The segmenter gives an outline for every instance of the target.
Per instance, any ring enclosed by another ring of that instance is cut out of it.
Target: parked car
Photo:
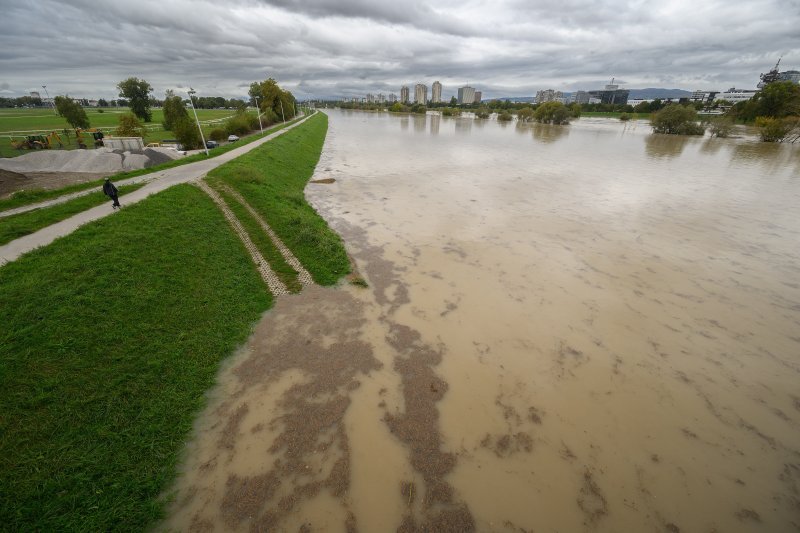
[[[211,149],[215,148],[219,146],[219,143],[213,140],[210,140],[206,141],[206,148]]]
[[[233,134],[229,136],[228,139],[229,142],[234,142],[239,140],[239,138],[237,135],[233,135]]]

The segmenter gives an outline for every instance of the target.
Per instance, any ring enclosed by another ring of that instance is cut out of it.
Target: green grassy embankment
[[[79,230],[0,268],[0,442],[0,523],[11,531],[138,531],[147,529],[164,512],[161,495],[174,478],[176,461],[222,360],[247,338],[254,323],[273,301],[245,249],[213,202],[196,187],[180,184]],[[279,190],[294,203],[281,211],[308,240],[283,238],[297,255],[312,253],[318,245],[337,250],[317,258],[310,270],[322,281],[333,282],[337,271],[346,272],[346,255],[338,238],[302,200],[302,188],[318,158],[328,123],[324,114],[285,135],[290,138],[279,147],[267,142],[243,167],[236,160],[219,168],[222,175],[271,160],[276,172],[254,171],[243,193],[264,188],[272,192],[245,196],[262,208],[280,203]],[[266,181],[281,181],[279,187],[265,187]]]
[[[349,260],[339,236],[330,230],[327,224],[306,201],[303,191],[317,164],[327,129],[327,116],[318,112],[301,128],[297,128],[245,155],[210,172],[207,180],[213,185],[216,179],[226,183],[238,191],[265,220],[311,274],[315,282],[324,285],[331,285],[350,271]]]
[[[101,192],[79,197],[69,201],[49,207],[0,218],[0,245],[5,244],[13,240],[33,233],[45,227],[68,218],[76,214],[106,202],[110,204],[111,200]],[[144,183],[120,186],[118,190],[120,197],[143,187]]]
[[[246,232],[275,273],[292,293],[298,293],[303,288],[298,279],[298,274],[285,260],[270,238],[263,230],[256,219],[249,213],[245,207],[229,194],[222,190],[217,191],[242,225]]]
[[[176,459],[207,389],[212,385],[219,361],[247,338],[253,324],[273,301],[242,245],[212,201],[194,186],[178,185],[109,217],[83,227],[72,234],[0,268],[0,476],[0,523],[12,531],[71,531],[144,530],[162,511],[158,497],[173,477]]]
[[[114,182],[160,171],[221,155],[243,145],[248,144],[296,122],[300,118],[278,125],[266,130],[263,135],[258,133],[243,137],[240,141],[228,144],[209,150],[208,158],[204,152],[171,161],[155,166],[143,169],[118,173],[110,177]],[[77,184],[54,190],[32,190],[20,191],[5,199],[0,199],[0,211],[40,202],[75,192],[101,186],[103,179]]]

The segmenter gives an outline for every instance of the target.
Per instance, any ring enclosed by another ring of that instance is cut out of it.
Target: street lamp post
[[[282,100],[279,99],[279,100],[281,107],[282,118],[284,123],[285,123],[285,117],[283,108],[282,104]]]
[[[48,102],[49,100],[53,108],[54,114],[58,114],[55,107],[54,102],[51,101],[47,90],[46,85],[42,85],[42,87],[45,91]]]
[[[263,132],[263,127],[261,119],[261,114],[260,107],[258,103],[258,98],[255,96],[253,96],[254,100],[256,104],[257,112],[261,134],[263,135],[264,131]]]
[[[203,145],[203,147],[207,156],[209,155],[208,148],[205,141],[202,129],[200,125],[196,110],[193,104],[193,96],[196,92],[190,87],[188,92],[189,96],[190,104],[192,108],[196,121],[197,126],[201,136],[201,140]]]

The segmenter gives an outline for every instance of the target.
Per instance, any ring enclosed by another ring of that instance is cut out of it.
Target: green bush
[[[202,143],[200,135],[195,122],[187,117],[182,117],[173,123],[173,128],[172,130],[176,138],[185,150],[188,150],[202,147]]]
[[[497,120],[505,122],[506,121],[511,121],[513,120],[513,116],[507,111],[502,111],[502,112],[498,114]]]
[[[529,107],[524,107],[517,112],[517,117],[520,122],[530,122],[534,120],[535,112],[533,108]]]
[[[631,116],[627,113],[623,113],[619,116],[619,120],[622,121],[627,121],[631,120]]]
[[[568,124],[570,119],[571,111],[562,102],[545,102],[537,107],[534,113],[534,117],[537,122],[541,123],[561,125],[562,124]]]
[[[214,128],[209,134],[210,139],[218,142],[223,141],[227,138],[228,135],[224,129],[220,128]]]
[[[699,124],[696,110],[692,107],[688,107],[678,104],[670,104],[653,114],[651,120],[654,133],[689,135],[703,135],[705,128]]]
[[[798,127],[798,122],[800,119],[791,117],[787,118],[763,117],[757,117],[755,121],[756,126],[760,128],[760,136],[762,141],[767,142],[781,142],[787,138],[794,128]]]
[[[250,130],[260,130],[261,126],[258,116],[254,115],[247,115],[248,119],[248,124],[250,128]]]
[[[137,116],[129,112],[119,116],[118,121],[118,126],[115,131],[115,136],[126,137],[145,137],[146,130],[143,125],[139,120]]]
[[[475,111],[475,117],[481,119],[485,119],[489,118],[490,114],[490,110],[486,107],[481,107]]]
[[[454,117],[460,116],[462,113],[461,109],[455,108],[446,107],[441,109],[442,116],[456,116]]]
[[[709,121],[709,131],[712,137],[718,137],[723,138],[727,137],[731,134],[733,127],[733,120],[727,117],[715,117]]]
[[[226,137],[229,135],[245,135],[251,131],[249,121],[246,115],[238,114],[224,122],[224,128],[226,133]]]

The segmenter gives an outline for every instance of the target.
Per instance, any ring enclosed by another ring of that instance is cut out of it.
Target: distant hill
[[[629,99],[663,99],[670,98],[677,99],[691,96],[691,91],[676,89],[654,88],[646,88],[642,89],[629,89]],[[535,102],[535,97],[530,96],[526,97],[505,97],[486,99],[484,100],[497,100],[519,102]],[[563,92],[565,98],[573,93],[568,92]]]

